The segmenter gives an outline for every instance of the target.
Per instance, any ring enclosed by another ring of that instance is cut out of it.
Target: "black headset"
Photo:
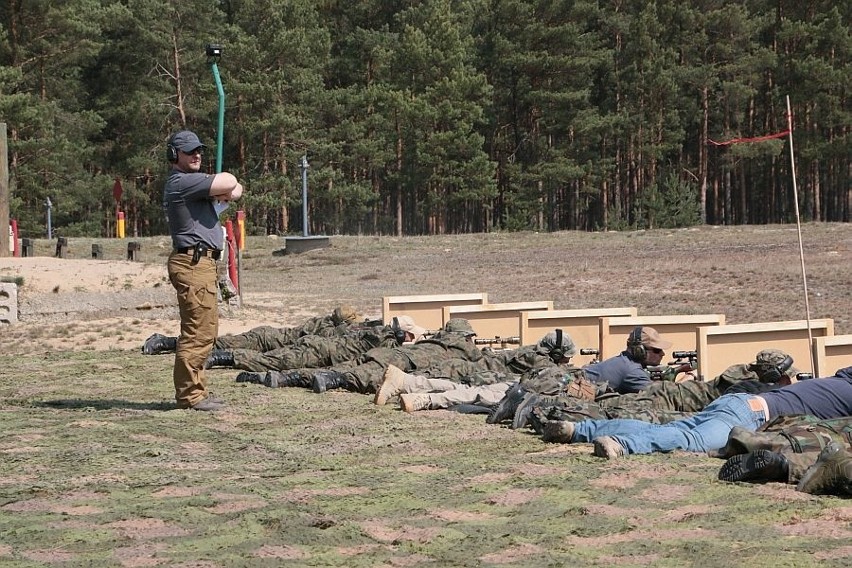
[[[405,341],[406,337],[406,333],[400,326],[398,319],[395,315],[392,320],[392,324],[391,327],[393,331],[395,339],[398,345],[402,345]]]
[[[642,343],[642,326],[638,326],[633,329],[628,337],[627,344],[627,352],[631,359],[637,362],[642,362],[646,359],[647,353],[645,346]]]
[[[764,383],[777,383],[785,374],[793,364],[793,359],[791,356],[787,355],[783,361],[776,365],[768,365],[762,368],[762,372],[759,375],[759,380]]]
[[[559,363],[565,356],[565,350],[562,345],[563,333],[561,328],[555,329],[556,334],[555,345],[550,350],[548,354],[551,360],[555,363]]]
[[[178,151],[177,147],[172,144],[172,138],[170,138],[167,144],[166,151],[166,158],[169,162],[173,163],[177,162],[178,158]]]

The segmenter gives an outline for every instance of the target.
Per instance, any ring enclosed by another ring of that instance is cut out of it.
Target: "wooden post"
[[[0,257],[6,257],[10,256],[9,228],[10,218],[10,200],[9,183],[8,160],[7,129],[6,122],[0,122]]]

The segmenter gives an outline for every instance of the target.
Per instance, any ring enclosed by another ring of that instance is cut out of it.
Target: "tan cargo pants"
[[[169,256],[167,268],[170,280],[176,291],[181,321],[180,335],[178,339],[173,374],[176,401],[179,408],[189,408],[208,396],[204,368],[204,364],[210,353],[218,333],[217,272],[216,262],[211,258],[202,256],[196,265],[191,264],[192,254],[174,252]]]

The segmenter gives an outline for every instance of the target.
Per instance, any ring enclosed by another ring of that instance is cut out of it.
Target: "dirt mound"
[[[18,282],[18,322],[3,329],[3,352],[24,352],[35,343],[46,349],[137,349],[146,338],[155,332],[171,335],[179,334],[179,317],[174,289],[169,282],[165,265],[116,260],[63,259],[50,257],[0,258],[0,280]],[[235,309],[223,304],[220,313],[220,334],[238,333],[259,325],[283,325],[270,320],[268,315],[251,309]]]
[[[165,265],[140,263],[130,261],[67,259],[47,257],[29,257],[27,258],[0,258],[0,278],[5,280],[22,278],[23,282],[19,289],[20,294],[84,292],[95,293],[116,292],[124,290],[136,290],[169,284]]]

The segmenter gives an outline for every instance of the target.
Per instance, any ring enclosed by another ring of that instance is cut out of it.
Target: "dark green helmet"
[[[452,333],[458,333],[463,335],[466,337],[476,336],[476,334],[468,320],[460,318],[452,318],[446,322],[443,329],[445,332]]]

